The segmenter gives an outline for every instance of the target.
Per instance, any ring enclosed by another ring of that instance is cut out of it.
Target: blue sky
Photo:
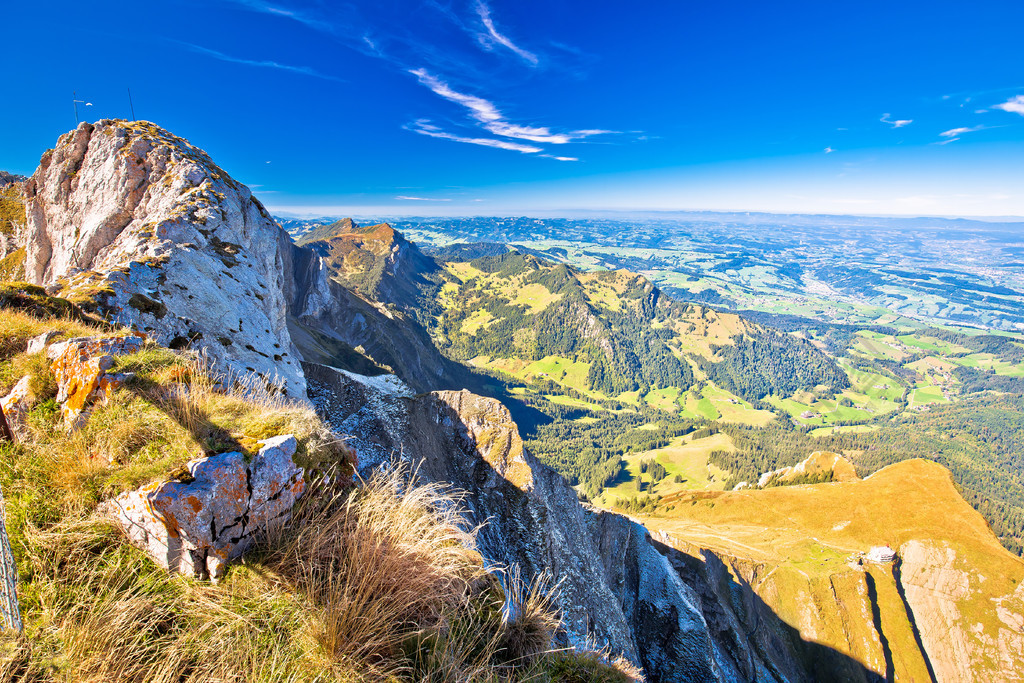
[[[131,88],[137,117],[152,120],[202,147],[274,210],[316,214],[522,214],[537,211],[625,209],[711,209],[878,214],[1024,215],[1024,2],[619,2],[451,1],[193,0],[177,2],[102,2],[19,3],[5,9],[0,32],[5,58],[0,115],[0,169],[31,174],[42,151],[75,124],[71,92],[77,91],[83,119],[129,116],[127,88]]]

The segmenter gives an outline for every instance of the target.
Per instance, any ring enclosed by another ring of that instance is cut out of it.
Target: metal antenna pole
[[[136,120],[130,89],[130,87],[128,87],[128,95],[130,106],[132,118],[132,121],[135,122]]]

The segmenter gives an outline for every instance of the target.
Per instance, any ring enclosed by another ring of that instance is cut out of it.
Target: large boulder
[[[32,389],[32,378],[29,374],[19,380],[6,397],[0,398],[0,406],[13,433],[20,438],[24,438],[27,434],[27,414],[36,397]]]
[[[174,481],[158,482],[124,494],[107,504],[107,508],[119,521],[134,544],[145,550],[161,565],[173,571],[200,578],[218,578],[223,575],[227,563],[243,554],[252,544],[256,535],[289,518],[293,507],[305,490],[304,470],[293,461],[297,446],[295,436],[285,435],[260,442],[263,446],[249,463],[240,452],[224,453],[191,461],[186,466],[188,474]]]

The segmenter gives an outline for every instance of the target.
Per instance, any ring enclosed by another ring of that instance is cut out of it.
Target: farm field
[[[617,499],[629,499],[642,494],[666,496],[686,490],[723,490],[728,473],[708,463],[708,457],[714,450],[735,450],[731,440],[726,434],[717,434],[694,440],[689,435],[677,437],[666,447],[623,456],[624,470],[617,481],[607,488],[594,503],[606,507],[614,506]],[[665,468],[667,476],[654,483],[650,475],[640,473],[640,462],[654,460]],[[675,481],[677,474],[682,481]]]

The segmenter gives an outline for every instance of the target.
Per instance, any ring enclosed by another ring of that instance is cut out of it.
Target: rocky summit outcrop
[[[158,343],[174,348],[201,348],[225,373],[255,373],[297,398],[306,398],[301,361],[306,360],[365,373],[390,369],[419,391],[465,385],[466,369],[444,358],[413,314],[426,272],[437,265],[387,226],[330,233],[334,242],[314,239],[309,248],[295,245],[252,194],[192,144],[150,123],[102,120],[62,135],[54,149],[44,154],[34,175],[24,183],[26,216],[24,270],[27,279],[120,323],[146,333]]]
[[[36,172],[25,184],[27,223],[26,274],[30,282],[61,290],[64,295],[103,312],[117,322],[146,332],[160,343],[176,349],[200,342],[212,359],[234,373],[257,373],[295,396],[304,396],[305,384],[286,321],[291,245],[287,236],[245,186],[232,179],[200,149],[150,123],[103,120],[93,124],[84,123],[59,139],[55,148],[45,153]]]
[[[309,231],[295,241],[299,245],[311,249],[321,257],[336,281],[370,300],[393,304],[401,309],[415,311],[423,307],[420,298],[437,287],[433,279],[440,270],[436,262],[387,223],[369,226],[361,226],[347,218]]]
[[[172,481],[155,483],[123,494],[109,503],[106,507],[120,522],[132,542],[149,553],[157,562],[171,570],[202,578],[220,578],[228,562],[242,555],[251,545],[256,535],[288,519],[294,505],[305,489],[304,471],[293,460],[298,445],[294,436],[284,435],[259,442],[263,445],[249,463],[241,452],[230,452],[193,460],[186,465],[187,473]]]

